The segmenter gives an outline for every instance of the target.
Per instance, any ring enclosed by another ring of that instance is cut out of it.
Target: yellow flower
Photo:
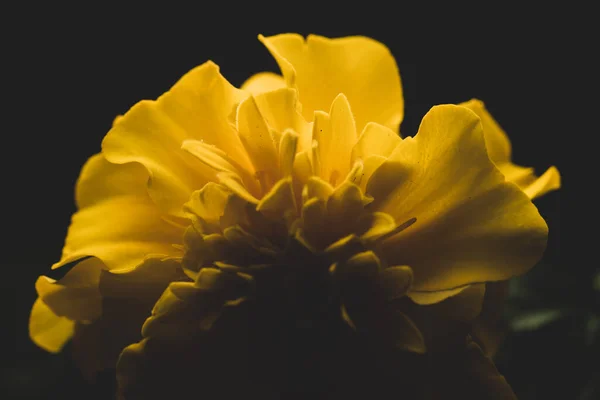
[[[83,168],[76,187],[77,212],[73,217],[61,259],[52,269],[75,263],[60,281],[41,276],[35,284],[39,296],[31,313],[30,334],[38,346],[57,352],[73,334],[90,370],[112,365],[122,348],[140,340],[140,326],[144,337],[176,337],[209,329],[225,308],[253,299],[279,301],[297,319],[308,318],[322,308],[331,306],[353,329],[364,330],[406,349],[421,352],[426,349],[421,332],[406,312],[377,312],[392,300],[408,296],[416,304],[433,304],[456,298],[456,309],[469,315],[478,313],[484,282],[504,280],[529,270],[544,253],[548,228],[530,199],[560,186],[558,171],[553,167],[537,179],[532,170],[511,164],[509,140],[479,101],[433,107],[424,117],[416,136],[401,138],[398,129],[403,117],[402,87],[396,64],[386,46],[366,37],[350,37],[339,39],[287,34],[260,39],[279,63],[283,76],[260,72],[238,89],[229,84],[212,61],[193,69],[156,101],[141,101],[117,119],[104,139],[101,153],[92,157]],[[463,308],[460,298],[478,297],[479,305]]]

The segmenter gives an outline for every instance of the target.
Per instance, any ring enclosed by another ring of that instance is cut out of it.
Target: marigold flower
[[[436,304],[426,310],[470,321],[480,311],[485,282],[505,280],[528,270],[540,259],[546,245],[547,225],[530,200],[560,186],[559,172],[553,166],[538,179],[532,169],[511,164],[509,139],[479,101],[435,106],[425,115],[415,137],[400,137],[398,129],[403,117],[402,87],[396,63],[386,46],[366,37],[328,38],[287,34],[260,38],[279,64],[282,74],[258,73],[237,90],[222,76],[214,63],[208,62],[190,71],[156,101],[141,101],[116,120],[102,143],[102,152],[90,158],[82,170],[76,189],[77,213],[73,216],[62,257],[52,268],[75,264],[58,282],[42,275],[35,284],[39,296],[31,312],[30,335],[39,346],[56,353],[73,336],[83,365],[89,373],[114,364],[121,350],[132,343],[121,362],[144,346],[141,338],[183,339],[210,330],[223,313],[248,301],[276,302],[299,322],[331,309],[348,326],[398,348],[422,354],[430,344],[414,307]],[[410,302],[411,306],[391,307],[396,300]]]

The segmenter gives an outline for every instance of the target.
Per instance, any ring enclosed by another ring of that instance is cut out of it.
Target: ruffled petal
[[[220,75],[218,66],[211,62],[207,62],[186,74],[167,92],[155,101],[143,101],[135,105],[121,118],[115,124],[106,136],[102,144],[103,152],[110,162],[121,164],[131,162],[139,162],[149,171],[150,179],[149,190],[151,198],[163,209],[174,215],[183,215],[182,207],[192,192],[215,178],[214,170],[203,164],[197,159],[181,149],[183,141],[189,139],[199,140],[218,147],[244,166],[249,167],[249,162],[234,128],[229,124],[229,118],[236,105],[246,96],[246,92],[235,89]]]
[[[98,371],[107,368],[114,368],[119,354],[128,345],[141,340],[141,329],[145,320],[150,314],[153,306],[171,282],[187,279],[181,269],[180,262],[175,259],[168,259],[148,258],[134,269],[126,272],[115,273],[102,269],[97,284],[97,289],[102,297],[102,315],[92,323],[78,323],[73,340],[73,348],[76,361],[86,377],[93,378]]]
[[[256,95],[272,91],[286,87],[286,83],[282,76],[271,72],[262,72],[254,75],[247,80],[242,84],[241,89],[246,91],[252,94],[252,95]]]
[[[72,336],[74,332],[75,323],[68,318],[57,316],[39,297],[34,303],[30,317],[29,324],[29,333],[32,341],[45,350],[54,353],[59,352],[65,344]]]
[[[397,131],[403,116],[403,103],[402,90],[399,73],[394,57],[384,45],[372,39],[358,36],[332,39],[314,35],[310,35],[305,39],[299,34],[283,34],[269,37],[258,36],[277,61],[285,79],[287,86],[298,89],[304,117],[308,120],[312,121],[314,110],[326,111],[335,97],[341,93],[345,94],[353,108],[357,128],[359,133],[368,122],[376,122]]]
[[[499,170],[504,174],[507,180],[513,182],[519,186],[529,198],[534,199],[539,197],[551,191],[559,189],[561,185],[561,177],[557,168],[553,166],[549,168],[539,177],[535,174],[533,168],[529,168],[517,167],[515,164],[509,163],[498,164]]]
[[[101,304],[101,298],[98,286],[101,272],[104,266],[101,261],[92,257],[84,260],[75,265],[59,282],[45,276],[41,276],[37,281],[35,287],[40,298],[57,316],[63,316],[75,321],[92,321],[99,317],[102,311]]]
[[[110,269],[131,269],[140,263],[147,254],[177,255],[178,251],[172,244],[181,243],[183,228],[166,220],[164,216],[151,200],[146,191],[147,173],[141,165],[133,163],[119,165],[108,163],[101,153],[90,158],[83,168],[77,186],[76,195],[79,211],[74,214],[68,232],[61,260],[52,267],[55,268],[87,256],[97,257]]]
[[[34,305],[30,318],[30,335],[33,341],[41,347],[53,352],[58,352],[69,339],[73,336],[75,358],[87,378],[93,379],[97,371],[114,366],[118,355],[124,347],[141,339],[141,328],[144,321],[150,314],[151,309],[167,286],[174,281],[187,280],[178,259],[147,258],[139,265],[132,269],[115,273],[107,270],[105,265],[97,258],[89,257],[75,265],[64,277],[57,281],[41,276],[35,284],[39,297]]]
[[[487,150],[490,158],[505,176],[507,180],[515,183],[532,199],[539,197],[548,192],[559,189],[561,184],[560,175],[556,167],[552,166],[539,177],[535,173],[534,169],[519,166],[511,162],[511,144],[509,138],[501,127],[486,109],[483,102],[476,99],[471,100],[460,104],[462,106],[468,108],[476,113],[481,119]]]
[[[464,107],[445,105],[435,107],[423,118],[417,137],[404,139],[389,158],[374,174],[368,184],[367,191],[375,200],[370,206],[388,213],[401,222],[416,217],[417,223],[383,242],[383,250],[389,263],[410,265],[414,272],[413,290],[417,292],[448,291],[448,296],[454,294],[452,290],[472,283],[501,280],[523,273],[536,263],[544,251],[547,238],[547,225],[527,196],[515,185],[506,181],[487,155],[480,120],[476,114]]]

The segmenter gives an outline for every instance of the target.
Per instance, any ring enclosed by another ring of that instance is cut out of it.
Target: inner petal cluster
[[[341,94],[333,102],[330,113],[316,111],[313,123],[306,123],[298,113],[294,89],[282,89],[243,100],[237,108],[235,126],[247,155],[248,160],[235,160],[217,147],[193,140],[184,141],[183,148],[215,170],[218,181],[207,184],[193,195],[185,208],[192,222],[184,237],[184,268],[192,278],[204,267],[229,265],[238,267],[286,265],[298,262],[299,251],[312,255],[305,263],[322,263],[325,269],[337,262],[366,251],[376,251],[378,242],[412,225],[414,218],[398,225],[391,215],[370,208],[373,198],[365,194],[365,187],[372,172],[401,140],[394,132],[380,125],[369,124],[359,139],[348,100]],[[271,104],[282,104],[281,97],[288,97],[288,108],[273,112]]]

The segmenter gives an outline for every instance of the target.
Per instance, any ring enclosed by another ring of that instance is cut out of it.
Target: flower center
[[[192,223],[185,233],[184,241],[185,253],[183,264],[185,269],[193,275],[205,267],[226,267],[248,268],[255,270],[276,266],[297,264],[310,265],[321,264],[326,270],[333,264],[360,252],[377,250],[377,244],[382,240],[407,228],[415,222],[415,217],[398,226],[391,216],[385,213],[369,210],[370,200],[357,185],[347,180],[335,188],[319,178],[312,176],[301,189],[301,195],[297,194],[290,180],[279,180],[258,205],[244,199],[220,183],[209,183],[201,190],[196,192],[186,207]]]

